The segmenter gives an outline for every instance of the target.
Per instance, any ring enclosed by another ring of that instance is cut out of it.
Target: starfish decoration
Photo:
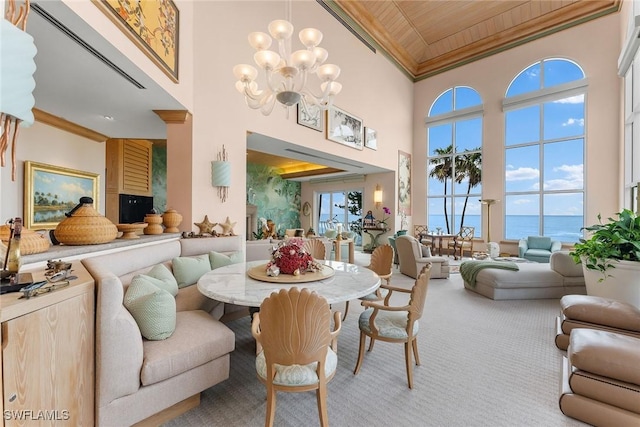
[[[212,229],[217,225],[219,224],[215,223],[211,223],[209,220],[207,215],[205,215],[204,220],[200,223],[194,223],[199,229],[200,230],[200,234],[208,234],[215,235],[215,231]]]
[[[222,227],[223,230],[222,235],[236,236],[235,232],[234,234],[233,228],[236,224],[238,222],[231,222],[228,216],[225,223],[219,223],[218,225]]]

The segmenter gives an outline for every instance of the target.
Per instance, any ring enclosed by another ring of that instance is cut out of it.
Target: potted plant
[[[397,231],[396,235],[398,236],[402,235],[406,235],[407,231],[408,224],[407,217],[405,210],[404,209],[400,211],[401,222],[400,220],[400,230]]]
[[[626,301],[640,308],[640,217],[627,208],[617,214],[617,218],[608,218],[607,222],[603,223],[600,215],[597,216],[600,223],[584,228],[591,233],[588,240],[582,239],[576,244],[570,254],[576,262],[582,264],[588,294]]]

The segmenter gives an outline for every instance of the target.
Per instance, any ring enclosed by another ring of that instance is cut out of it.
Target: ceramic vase
[[[169,209],[162,215],[163,221],[165,228],[164,233],[178,233],[179,231],[178,227],[182,220],[182,215],[177,212],[177,211],[173,209]]]
[[[146,214],[143,221],[149,225],[142,231],[146,235],[153,235],[162,234],[164,230],[162,226],[163,218],[158,214]]]

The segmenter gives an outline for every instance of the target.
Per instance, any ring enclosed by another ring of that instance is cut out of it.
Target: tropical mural
[[[166,181],[167,171],[167,151],[166,146],[158,146],[154,144],[152,148],[152,192],[154,208],[158,213],[162,213],[166,211],[167,185]]]
[[[256,205],[258,218],[270,219],[274,221],[278,235],[284,235],[285,230],[291,228],[301,228],[299,215],[301,207],[300,195],[301,191],[301,183],[282,179],[279,174],[280,170],[274,167],[247,163],[247,203]]]

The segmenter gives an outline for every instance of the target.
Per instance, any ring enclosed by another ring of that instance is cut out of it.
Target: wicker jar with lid
[[[182,215],[177,212],[177,211],[173,209],[169,209],[162,215],[163,219],[163,223],[166,227],[163,233],[178,233],[179,231],[178,227],[182,221]]]
[[[142,231],[146,235],[153,235],[162,234],[164,230],[162,226],[163,219],[161,215],[156,213],[149,213],[145,215],[144,222],[149,225]]]
[[[20,250],[21,255],[27,255],[39,253],[47,251],[50,246],[50,242],[46,236],[32,230],[24,228],[22,228],[22,233],[21,237]],[[6,246],[10,238],[11,230],[8,225],[0,225],[0,241]]]
[[[117,227],[108,219],[97,212],[93,207],[93,199],[89,197],[80,197],[80,203],[69,212],[65,214],[68,217],[59,223],[54,231],[54,235],[56,240],[63,244],[70,245],[86,245],[107,243],[115,239],[118,233]]]

